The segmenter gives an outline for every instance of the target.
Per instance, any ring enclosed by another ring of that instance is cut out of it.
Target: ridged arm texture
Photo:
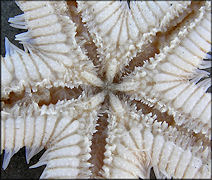
[[[2,167],[6,170],[13,155],[25,146],[26,162],[29,163],[31,158],[45,148],[45,151],[36,164],[29,167],[46,166],[40,179],[104,178],[150,178],[150,172],[152,168],[156,178],[211,178],[211,91],[211,72],[207,70],[211,68],[211,1],[205,1],[37,1],[16,1],[23,14],[10,18],[9,22],[12,27],[26,30],[26,32],[16,35],[15,39],[23,46],[22,50],[5,38],[5,57],[1,57],[1,151],[4,155]]]

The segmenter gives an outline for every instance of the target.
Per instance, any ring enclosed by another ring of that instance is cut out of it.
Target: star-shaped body
[[[2,76],[1,149],[5,149],[3,168],[7,167],[11,157],[22,147],[26,146],[26,159],[28,164],[33,156],[45,148],[45,152],[37,163],[30,168],[47,165],[40,178],[148,178],[152,166],[157,178],[209,178],[211,174],[211,148],[210,144],[211,124],[211,97],[207,90],[211,85],[208,73],[204,69],[211,67],[210,63],[211,37],[211,3],[207,1],[196,2],[184,1],[96,1],[81,1],[77,2],[69,1],[17,1],[18,5],[25,14],[8,19],[12,26],[29,30],[24,33],[16,35],[16,40],[23,44],[24,51],[16,47],[5,39],[6,54],[1,63]]]

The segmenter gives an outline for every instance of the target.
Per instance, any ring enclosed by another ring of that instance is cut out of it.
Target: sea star
[[[1,150],[5,149],[3,168],[7,167],[11,157],[22,147],[26,145],[26,159],[28,164],[33,156],[45,148],[45,152],[40,159],[32,168],[47,165],[40,178],[148,178],[152,166],[157,177],[178,178],[209,178],[211,174],[211,149],[210,142],[211,124],[210,120],[211,112],[211,97],[207,90],[211,85],[208,73],[204,69],[211,66],[209,61],[203,59],[210,59],[211,39],[211,2],[171,1],[95,1],[17,1],[18,5],[24,13],[8,20],[13,27],[29,30],[16,36],[16,40],[23,44],[24,52],[5,39],[6,55],[1,61],[2,80],[1,95]]]

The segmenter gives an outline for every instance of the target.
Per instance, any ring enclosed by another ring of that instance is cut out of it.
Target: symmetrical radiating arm
[[[194,18],[190,21],[188,26],[181,25],[181,29],[173,33],[170,43],[161,49],[160,53],[155,56],[155,58],[152,58],[141,67],[135,68],[134,72],[123,80],[121,84],[116,85],[116,89],[126,92],[133,98],[145,101],[148,104],[156,107],[163,111],[167,111],[174,116],[177,124],[179,125],[184,124],[184,126],[190,130],[192,130],[196,133],[200,132],[210,137],[211,123],[211,97],[210,93],[206,93],[206,91],[211,85],[210,78],[206,79],[201,82],[197,81],[202,77],[207,77],[208,73],[202,69],[209,67],[211,62],[203,60],[209,56],[207,53],[211,50],[211,7],[209,2],[206,2],[205,5],[200,8],[199,11],[195,11]],[[194,120],[193,121],[189,121],[189,117]]]
[[[104,93],[100,93],[90,98],[81,97],[76,100],[61,101],[54,105],[44,106],[40,107],[35,103],[20,107],[16,104],[9,112],[6,108],[2,111],[1,140],[1,149],[5,151],[3,166],[4,170],[6,168],[11,158],[21,147],[26,146],[26,158],[28,163],[31,158],[45,147],[47,149],[38,163],[31,167],[37,167],[43,165],[47,165],[41,177],[46,178],[56,178],[54,177],[62,178],[89,177],[91,172],[90,172],[89,168],[91,164],[87,162],[90,157],[90,148],[92,135],[95,131],[98,111],[100,107],[99,105],[104,101]]]
[[[49,88],[53,86],[56,87],[60,86],[73,87],[84,83],[87,84],[81,76],[82,69],[86,72],[91,72],[96,75],[93,63],[88,58],[77,43],[75,38],[76,30],[75,25],[67,14],[67,8],[65,3],[59,2],[53,2],[47,1],[43,2],[39,1],[38,2],[18,1],[17,3],[24,12],[24,14],[9,19],[13,26],[19,28],[27,29],[29,31],[16,35],[16,40],[19,40],[23,44],[25,51],[18,48],[9,42],[7,38],[5,39],[6,55],[1,61],[2,81],[2,89],[1,94],[3,98],[8,98],[9,92],[19,92],[27,88],[33,89],[35,92],[38,87],[45,87]]]
[[[169,126],[166,122],[160,123],[162,122],[157,121],[157,116],[152,116],[152,113],[144,115],[141,111],[136,110],[135,106],[131,107],[118,99],[115,95],[112,95],[110,100],[111,104],[111,112],[108,119],[109,124],[108,129],[108,135],[104,163],[102,174],[106,178],[149,178],[150,168],[153,167],[157,178],[165,177],[172,178],[170,177],[179,178],[191,178],[202,177],[209,178],[211,173],[210,164],[208,164],[208,158],[210,158],[210,143],[204,146],[198,141],[198,137],[193,138],[191,133],[180,131],[177,128]]]
[[[100,55],[100,60],[103,61],[108,67],[111,61],[117,61],[118,67],[115,72],[119,72],[124,66],[128,64],[132,57],[136,56],[137,52],[141,51],[142,46],[152,41],[150,37],[154,35],[159,31],[163,31],[171,21],[181,13],[185,9],[186,9],[190,2],[163,2],[159,1],[154,2],[148,1],[130,1],[130,10],[126,1],[118,1],[92,2],[78,1],[78,10],[82,15],[82,21],[85,22],[88,29],[93,38],[96,45],[98,49],[97,50]]]

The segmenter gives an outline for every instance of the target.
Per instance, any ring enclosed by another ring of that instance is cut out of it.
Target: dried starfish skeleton
[[[40,178],[126,178],[148,178],[152,166],[157,177],[192,178],[209,178],[211,174],[211,149],[210,142],[211,124],[210,120],[211,112],[211,94],[205,91],[211,86],[209,77],[199,82],[201,78],[208,77],[208,73],[204,69],[211,66],[210,61],[202,60],[212,58],[208,53],[211,48],[211,5],[209,1],[204,2],[156,1],[131,2],[117,1],[94,2],[50,1],[17,1],[18,5],[24,13],[8,20],[13,27],[29,30],[24,33],[16,35],[16,40],[23,44],[24,52],[5,39],[6,54],[1,61],[2,79],[1,94],[2,98],[1,125],[1,150],[5,149],[3,168],[7,167],[11,157],[22,147],[26,145],[26,159],[28,164],[33,156],[45,148],[47,149],[40,159],[32,168],[47,165]]]

